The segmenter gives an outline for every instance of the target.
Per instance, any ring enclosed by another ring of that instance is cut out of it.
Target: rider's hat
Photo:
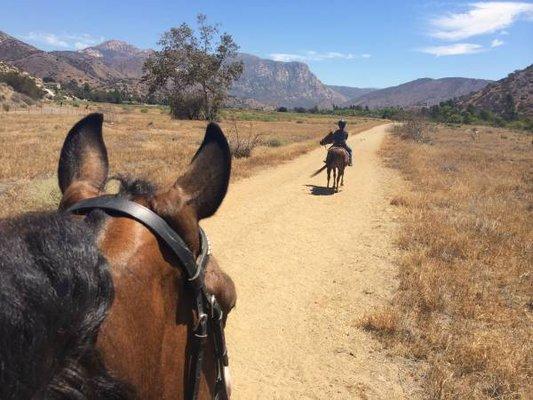
[[[346,120],[342,119],[341,118],[338,122],[338,126],[341,127],[345,127],[347,123]]]

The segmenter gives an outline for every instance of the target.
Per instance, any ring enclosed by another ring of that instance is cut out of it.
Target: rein
[[[163,241],[179,260],[187,277],[187,285],[193,292],[195,299],[193,309],[196,319],[193,329],[191,353],[188,358],[189,365],[188,374],[188,385],[186,389],[186,399],[191,400],[198,399],[198,393],[206,340],[211,329],[213,336],[217,370],[214,396],[214,400],[228,400],[229,396],[226,383],[225,370],[228,366],[228,358],[223,325],[223,312],[214,295],[208,293],[205,287],[205,268],[208,262],[210,249],[208,239],[204,231],[200,228],[201,253],[197,259],[182,239],[168,224],[164,219],[149,209],[139,204],[123,198],[105,195],[80,201],[67,209],[67,212],[84,215],[95,209],[116,212],[134,219],[152,231],[159,239]]]

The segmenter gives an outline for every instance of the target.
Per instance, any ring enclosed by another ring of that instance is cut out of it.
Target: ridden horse
[[[102,134],[103,114],[91,114],[77,123],[67,135],[61,153],[58,170],[59,187],[62,193],[59,212],[25,216],[0,222],[0,399],[190,399],[194,397],[187,387],[191,371],[190,346],[199,316],[192,313],[194,300],[183,268],[178,258],[152,231],[136,219],[114,212],[96,209],[83,216],[64,212],[78,202],[103,195],[108,178],[108,157]],[[188,168],[172,185],[159,188],[145,181],[122,178],[119,193],[110,197],[122,198],[146,207],[165,221],[180,237],[195,257],[200,255],[202,242],[199,221],[214,214],[225,197],[230,176],[231,158],[227,141],[218,125],[212,122],[207,128],[204,140]],[[235,304],[236,294],[233,282],[210,256],[205,271],[205,290],[216,298],[225,318]],[[210,333],[203,340],[204,348],[196,399],[214,398],[217,367],[215,338]]]
[[[349,154],[344,148],[333,145],[328,150],[326,160],[326,165],[315,172],[312,176],[315,176],[327,168],[327,188],[329,188],[331,171],[333,171],[333,188],[335,192],[339,192],[339,182],[341,187],[343,185],[344,173],[345,169],[349,162]],[[331,132],[320,141],[320,145],[325,145],[333,143],[333,132]]]

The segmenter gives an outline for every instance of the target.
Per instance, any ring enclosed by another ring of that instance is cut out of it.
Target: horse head
[[[143,399],[188,398],[186,386],[190,367],[189,350],[192,328],[196,321],[191,311],[194,300],[186,283],[186,277],[177,258],[150,229],[134,219],[113,212],[93,211],[96,215],[100,215],[97,239],[99,250],[109,263],[115,294],[114,300],[98,335],[96,345],[110,374],[134,387],[138,397]],[[204,139],[187,170],[170,185],[160,188],[146,181],[122,179],[120,192],[115,196],[122,196],[147,208],[162,218],[183,240],[196,258],[201,250],[199,221],[214,215],[227,193],[231,167],[231,156],[225,136],[217,124],[209,123]],[[58,170],[59,185],[62,193],[60,208],[65,209],[82,200],[104,195],[109,169],[107,150],[102,135],[103,115],[92,114],[77,123],[67,135],[61,153]],[[221,270],[211,256],[205,271],[205,286],[208,292],[215,295],[225,315],[234,307],[236,299],[235,287],[231,279]],[[205,339],[204,361],[199,379],[198,399],[213,398],[216,370],[213,338],[209,336]]]
[[[322,145],[325,145],[333,143],[333,132],[331,131],[319,142],[321,146]]]

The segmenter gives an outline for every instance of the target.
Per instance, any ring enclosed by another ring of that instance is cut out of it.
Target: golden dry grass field
[[[175,120],[171,119],[166,111],[160,107],[122,106],[97,103],[74,107],[46,107],[0,113],[0,201],[3,205],[0,211],[0,218],[24,211],[39,210],[55,207],[59,199],[56,178],[56,169],[62,143],[67,133],[74,123],[90,112],[104,112],[104,137],[108,150],[112,174],[121,173],[150,179],[158,183],[174,180],[189,162],[201,142],[206,126],[206,122]],[[237,134],[242,141],[258,134],[260,143],[253,151],[251,157],[235,159],[232,177],[237,179],[249,176],[257,171],[286,161],[317,147],[319,138],[335,128],[336,116],[302,115],[289,113],[238,111],[224,111],[221,125],[231,142],[235,140]],[[384,122],[383,121],[363,118],[348,120],[350,133],[355,134]]]
[[[427,365],[424,378],[429,397],[435,399],[533,399],[532,267],[533,263],[533,152],[531,135],[493,128],[479,127],[479,135],[475,138],[467,127],[440,127],[429,134],[429,143],[422,144],[390,136],[382,151],[387,164],[399,170],[407,181],[409,189],[397,194],[390,202],[400,210],[402,225],[397,242],[402,254],[399,264],[400,288],[388,309],[364,317],[362,326],[375,332],[394,350]]]

